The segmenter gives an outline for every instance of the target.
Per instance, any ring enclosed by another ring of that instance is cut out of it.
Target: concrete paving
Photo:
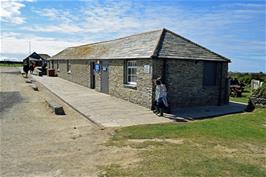
[[[52,92],[71,106],[76,110],[97,124],[104,127],[133,126],[131,125],[147,124],[166,123],[176,121],[182,121],[193,120],[212,117],[228,114],[243,112],[247,105],[236,103],[231,103],[227,105],[221,106],[206,106],[200,107],[178,108],[172,110],[172,114],[165,114],[165,117],[159,117],[153,114],[151,110],[124,100],[113,97],[109,95],[97,92],[94,90],[79,85],[57,77],[49,77],[45,76],[41,77],[36,76],[32,76],[34,79],[42,84]]]
[[[209,118],[223,115],[244,112],[245,109],[247,105],[242,103],[231,102],[227,105],[219,106],[201,106],[197,107],[181,108],[177,108],[171,112],[173,113],[172,114],[164,115],[168,118],[175,119],[182,117],[184,119],[191,120],[195,120]]]
[[[42,84],[52,92],[71,106],[76,110],[94,122],[105,127],[110,127],[127,126],[143,124],[151,124],[173,122],[172,120],[154,115],[151,110],[143,107],[111,96],[106,94],[100,93],[88,88],[79,85],[57,77],[49,77],[45,76],[41,77],[35,76],[33,74],[32,78]]]

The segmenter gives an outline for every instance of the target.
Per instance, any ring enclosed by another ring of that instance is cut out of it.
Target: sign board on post
[[[145,73],[149,74],[150,72],[150,65],[144,65],[144,73]]]
[[[100,72],[100,64],[95,64],[95,72],[98,72],[96,73]]]
[[[103,66],[102,69],[103,71],[107,71],[108,69],[108,67],[107,66]]]

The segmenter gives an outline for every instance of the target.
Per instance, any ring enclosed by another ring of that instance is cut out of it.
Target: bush
[[[240,81],[246,84],[246,85],[250,85],[252,79],[260,80],[261,81],[266,82],[266,74],[262,72],[256,73],[248,73],[232,72],[227,73],[230,75],[228,76],[232,78],[236,78]]]
[[[262,86],[259,88],[255,90],[254,89],[251,96],[253,97],[260,98],[265,98],[266,100],[266,82],[264,82]]]

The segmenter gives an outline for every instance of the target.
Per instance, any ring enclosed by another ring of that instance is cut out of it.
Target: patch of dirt
[[[139,150],[131,147],[130,146],[126,146],[124,147],[115,147],[107,148],[107,150],[102,154],[103,156],[98,158],[104,160],[102,164],[102,165],[119,164],[120,167],[126,168],[131,165],[133,165],[141,160],[141,159],[137,157]]]
[[[225,153],[229,153],[230,154],[234,153],[238,151],[237,149],[232,149],[225,146],[219,145],[220,144],[217,145],[213,148],[221,152]]]
[[[266,151],[265,147],[261,146],[259,146],[249,143],[245,143],[244,145],[245,149],[251,153],[259,153],[257,154],[261,153],[265,153]]]
[[[184,140],[182,139],[161,139],[156,138],[152,139],[130,139],[127,141],[131,142],[136,143],[153,142],[163,142],[175,144],[184,144]]]

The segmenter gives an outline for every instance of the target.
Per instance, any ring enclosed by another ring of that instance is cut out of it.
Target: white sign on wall
[[[150,65],[144,65],[144,73],[145,73],[149,74],[150,72]]]

